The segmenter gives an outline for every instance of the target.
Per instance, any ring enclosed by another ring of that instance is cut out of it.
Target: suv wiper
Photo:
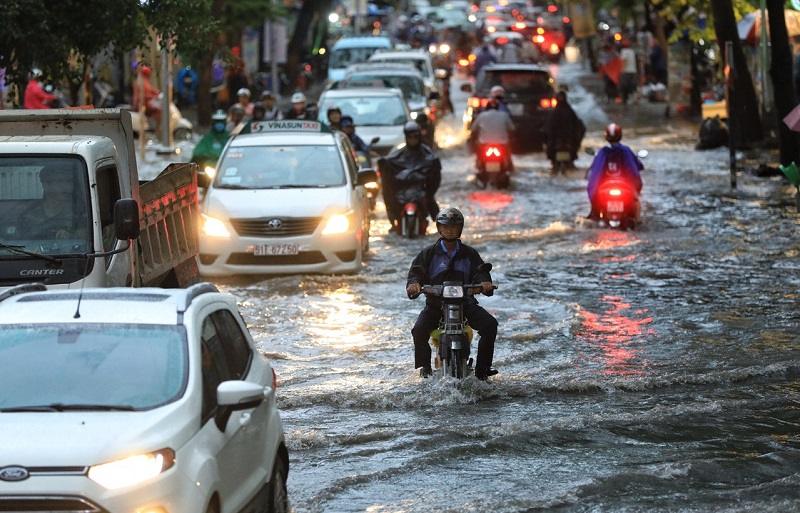
[[[52,263],[61,264],[63,260],[39,253],[33,252],[24,249],[23,250],[24,246],[15,245],[11,245],[4,242],[0,240],[0,248],[5,249],[11,253],[30,256],[48,261]]]
[[[85,404],[76,404],[50,403],[52,404],[40,405],[20,406],[16,407],[0,408],[0,412],[6,413],[9,412],[45,412],[52,411],[56,412],[71,411],[135,411],[134,407],[130,405]]]
[[[226,184],[224,185],[220,185],[215,188],[224,189],[248,190],[253,188],[236,184]]]

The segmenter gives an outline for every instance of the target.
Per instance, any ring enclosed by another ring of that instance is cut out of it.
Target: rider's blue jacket
[[[459,241],[455,251],[449,255],[441,237],[436,243],[423,249],[414,259],[408,273],[407,286],[413,283],[417,283],[421,285],[439,285],[446,281],[457,281],[465,284],[491,281],[491,264],[485,263],[475,249]],[[436,298],[428,298],[429,303]]]
[[[612,176],[616,173],[620,173],[628,179],[637,190],[641,192],[642,184],[640,172],[645,168],[634,152],[627,146],[620,143],[613,143],[600,149],[593,161],[589,170],[587,190],[589,199],[593,199],[604,176]]]

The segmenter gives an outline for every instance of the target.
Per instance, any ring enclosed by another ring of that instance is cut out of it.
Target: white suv
[[[288,512],[286,485],[289,460],[275,398],[275,374],[270,364],[257,350],[231,296],[219,293],[213,285],[202,283],[186,289],[124,288],[48,291],[41,285],[21,285],[0,294],[0,441],[0,511],[25,511],[161,513],[232,513],[244,511]]]

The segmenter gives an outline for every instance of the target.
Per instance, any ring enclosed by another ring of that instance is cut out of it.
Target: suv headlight
[[[205,214],[201,214],[202,223],[201,230],[204,235],[211,237],[228,238],[230,237],[230,233],[223,221]]]
[[[176,455],[172,449],[166,448],[154,452],[127,457],[122,459],[90,467],[87,477],[107,489],[115,489],[134,486],[157,476],[174,465]]]
[[[325,222],[325,225],[322,231],[322,235],[332,235],[345,233],[352,230],[356,224],[352,222],[352,212],[342,214],[335,214],[328,217]]]

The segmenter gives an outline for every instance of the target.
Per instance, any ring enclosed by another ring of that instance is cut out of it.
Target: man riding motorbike
[[[557,104],[555,108],[551,113],[545,126],[546,142],[546,156],[553,164],[554,170],[556,166],[556,154],[560,151],[568,151],[570,155],[570,168],[576,157],[586,131],[584,124],[569,104],[567,100],[567,95],[566,91],[559,91],[556,96]]]
[[[419,125],[413,121],[409,121],[404,125],[405,145],[378,161],[383,184],[383,194],[388,217],[391,224],[391,230],[397,231],[399,227],[400,210],[402,198],[398,198],[398,194],[415,195],[421,197],[420,206],[425,208],[433,221],[440,210],[434,196],[441,184],[441,162],[431,148],[421,142],[422,133]]]
[[[495,100],[497,103],[497,109],[510,115],[510,112],[504,100],[505,92],[504,88],[499,85],[494,85],[490,90],[490,98]]]
[[[422,285],[439,285],[447,281],[458,281],[465,284],[480,283],[483,294],[490,296],[494,293],[490,272],[491,266],[484,263],[476,250],[460,241],[464,223],[464,216],[458,209],[450,207],[441,211],[436,218],[436,224],[440,237],[435,244],[424,249],[413,260],[408,275],[406,291],[409,298],[414,299],[422,292]],[[475,375],[478,379],[485,380],[498,372],[491,367],[498,324],[497,320],[478,304],[474,297],[470,297],[464,307],[464,313],[470,325],[479,332],[480,338],[476,360]],[[415,368],[420,368],[420,376],[424,378],[432,376],[431,359],[431,349],[428,342],[431,332],[438,327],[441,316],[441,299],[428,296],[425,307],[421,312],[412,330],[415,352]]]
[[[328,108],[326,114],[327,122],[326,124],[329,129],[334,130],[341,130],[342,112],[338,106],[332,106]]]
[[[201,171],[205,171],[205,166],[214,167],[226,143],[230,137],[230,133],[226,130],[226,115],[224,111],[218,110],[212,116],[211,130],[203,137],[195,147],[190,160],[200,165]],[[214,178],[210,176],[207,178]]]
[[[621,144],[622,134],[622,128],[613,122],[606,127],[605,136],[609,144],[598,151],[588,171],[588,178],[587,191],[591,206],[590,214],[586,217],[598,221],[599,215],[594,200],[598,189],[603,180],[607,176],[621,175],[636,189],[637,193],[641,192],[642,186],[640,171],[645,168],[635,153],[628,146]]]
[[[475,149],[476,157],[476,167],[480,169],[481,147],[490,144],[503,145],[506,149],[506,158],[510,170],[514,169],[513,162],[511,158],[511,140],[514,129],[514,125],[510,115],[506,112],[498,110],[498,103],[496,99],[490,98],[487,103],[485,110],[480,113],[476,118],[471,128],[470,139],[470,145]]]

